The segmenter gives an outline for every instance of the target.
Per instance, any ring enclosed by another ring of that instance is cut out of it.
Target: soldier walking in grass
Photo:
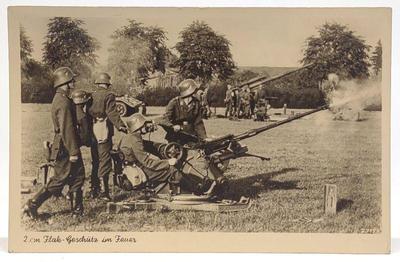
[[[109,187],[109,177],[112,170],[112,161],[110,151],[112,148],[112,138],[114,134],[114,126],[120,131],[126,133],[127,129],[116,108],[115,96],[113,92],[110,91],[111,83],[111,77],[106,73],[100,73],[95,80],[96,89],[92,94],[92,102],[88,109],[89,114],[93,119],[93,130],[94,138],[92,144],[92,166],[93,168],[91,176],[91,196],[94,198],[100,198],[107,201],[111,199]]]
[[[48,199],[52,196],[60,195],[65,185],[69,185],[69,197],[71,204],[72,213],[74,218],[81,216],[83,213],[83,202],[82,189],[84,182],[85,174],[83,162],[80,150],[80,144],[77,129],[77,123],[75,109],[70,97],[72,90],[74,89],[75,75],[69,67],[61,67],[54,71],[54,88],[56,88],[56,92],[51,105],[51,115],[55,134],[53,142],[51,147],[50,160],[54,162],[54,176],[50,178],[49,182],[41,188],[33,198],[29,199],[22,211],[31,218],[38,218],[38,208]]]

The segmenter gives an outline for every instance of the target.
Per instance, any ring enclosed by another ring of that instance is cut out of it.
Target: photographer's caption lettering
[[[116,234],[118,235],[111,236],[97,237],[89,235],[74,236],[72,235],[65,236],[55,235],[45,235],[40,237],[36,237],[27,235],[24,235],[23,240],[24,243],[33,244],[63,244],[65,243],[69,245],[73,244],[88,243],[136,243],[136,238],[129,236],[125,236]]]

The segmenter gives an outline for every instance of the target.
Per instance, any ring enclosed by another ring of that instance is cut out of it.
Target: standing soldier
[[[239,88],[233,88],[232,91],[232,107],[233,119],[235,119],[239,118],[240,112],[240,97]]]
[[[209,100],[210,96],[209,98],[210,92],[209,94],[210,87],[211,86],[207,85],[204,90],[202,103],[206,110],[206,117],[207,115],[206,119],[210,117],[211,117],[211,110]]]
[[[251,117],[255,116],[255,109],[257,101],[256,100],[256,93],[251,91],[250,94],[250,113]]]
[[[69,185],[69,193],[73,218],[83,215],[83,201],[82,190],[85,174],[83,162],[81,155],[77,130],[77,122],[73,103],[70,99],[71,91],[74,89],[75,75],[69,67],[61,67],[54,71],[54,88],[56,88],[56,93],[52,101],[51,112],[55,135],[51,149],[50,161],[54,161],[54,176],[50,178],[49,182],[41,188],[33,198],[29,200],[24,207],[23,212],[32,218],[37,218],[38,214],[37,210],[43,203],[53,195],[60,195],[61,192],[65,185]]]
[[[199,100],[201,107],[201,114],[203,119],[207,119],[208,115],[207,114],[207,109],[204,102],[204,91],[200,89],[196,92],[195,97]]]
[[[158,119],[158,124],[162,126],[167,132],[165,139],[169,142],[173,141],[182,144],[186,144],[192,140],[192,139],[183,135],[178,131],[183,131],[190,135],[201,139],[205,139],[207,135],[201,113],[201,106],[199,100],[194,95],[196,91],[199,87],[193,79],[185,79],[178,86],[180,92],[180,96],[173,98],[168,104],[166,108],[166,112],[162,118]]]
[[[97,88],[92,94],[92,102],[88,110],[94,122],[93,126],[94,140],[92,144],[93,149],[92,158],[93,164],[92,162],[93,169],[98,172],[92,171],[91,180],[91,194],[94,198],[99,197],[104,200],[110,200],[109,180],[109,176],[112,171],[112,161],[110,151],[112,148],[112,138],[114,134],[114,126],[120,131],[126,133],[127,130],[125,125],[116,109],[115,96],[110,90],[111,84],[111,77],[106,73],[100,73],[97,77],[95,81]],[[101,191],[101,183],[103,187]]]
[[[232,86],[228,84],[227,86],[227,90],[226,90],[224,102],[225,104],[225,118],[230,117],[232,114]]]
[[[242,93],[241,98],[241,105],[244,119],[245,118],[249,118],[250,116],[250,90],[249,88],[245,88]]]

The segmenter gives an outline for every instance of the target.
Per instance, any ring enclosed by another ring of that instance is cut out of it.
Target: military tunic
[[[77,128],[80,142],[80,146],[91,146],[91,145],[93,141],[93,118],[88,114],[87,110],[88,106],[84,104],[80,104],[75,106],[77,121]]]
[[[151,157],[149,151],[155,151],[154,146],[151,141],[147,141],[143,139],[140,133],[136,132],[134,133],[130,133],[124,136],[120,142],[119,149],[124,153],[125,159],[128,163],[135,164],[143,170],[147,177],[149,182],[155,186],[162,183],[172,180],[179,181],[182,177],[180,173],[174,166],[170,166],[167,160],[162,160]]]
[[[67,95],[66,90],[58,89],[53,99],[51,110],[52,121],[54,126],[55,136],[54,142],[59,144],[57,145],[53,143],[53,150],[58,147],[59,148],[55,158],[54,169],[55,173],[46,186],[48,191],[55,195],[59,195],[64,186],[68,184],[70,192],[76,192],[82,189],[84,181],[85,174],[83,162],[80,151],[79,139],[76,127],[77,127],[77,122],[74,105]],[[78,160],[75,162],[70,162],[70,156],[78,156]]]
[[[94,140],[92,144],[91,150],[92,156],[92,184],[96,184],[95,180],[97,180],[95,173],[99,177],[109,176],[112,171],[112,161],[110,151],[112,148],[112,137],[114,134],[114,126],[118,129],[125,125],[124,124],[120,117],[119,113],[116,109],[115,96],[111,91],[104,89],[99,89],[92,93],[92,100],[89,106],[88,111],[91,116],[95,122],[99,119],[107,119],[108,136],[106,141],[102,143],[99,143],[94,135]],[[97,185],[91,185],[95,187]]]
[[[178,97],[174,97],[168,104],[166,108],[166,112],[163,117],[157,120],[157,123],[163,127],[167,131],[166,140],[169,141],[174,141],[183,144],[187,142],[179,136],[179,133],[173,131],[173,125],[180,125],[183,129],[184,132],[197,136],[201,139],[205,139],[207,137],[205,128],[201,113],[201,106],[199,100],[193,97],[191,102],[187,105],[182,98]]]
[[[243,92],[241,96],[241,105],[243,114],[245,118],[249,118],[250,114],[250,94],[247,92]]]
[[[231,89],[227,89],[225,94],[225,98],[224,100],[226,109],[225,110],[225,117],[231,116],[232,114],[232,93]]]

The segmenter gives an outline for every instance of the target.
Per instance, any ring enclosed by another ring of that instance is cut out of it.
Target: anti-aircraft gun
[[[183,145],[173,142],[165,144],[163,143],[155,143],[148,140],[144,140],[144,147],[146,147],[146,143],[153,143],[154,152],[148,152],[158,157],[164,159],[176,158],[179,162],[174,166],[181,171],[186,178],[198,185],[198,190],[190,191],[186,194],[187,188],[179,188],[172,187],[167,181],[154,188],[150,186],[145,188],[145,196],[148,202],[141,205],[153,205],[162,204],[163,207],[168,206],[171,208],[179,209],[198,208],[195,210],[219,211],[223,208],[229,211],[242,210],[248,208],[250,203],[248,198],[241,198],[238,202],[208,203],[214,201],[212,196],[221,196],[226,188],[228,184],[223,174],[230,160],[245,157],[254,157],[264,160],[269,160],[269,158],[249,153],[248,148],[240,143],[240,141],[257,135],[261,133],[314,113],[327,109],[327,105],[312,110],[292,116],[284,120],[261,127],[248,130],[247,131],[236,135],[230,134],[208,140],[199,140],[198,138],[185,133],[182,134],[194,139],[191,143]],[[114,185],[117,185],[123,189],[124,181],[123,165],[124,159],[122,152],[116,150],[111,153],[114,163]],[[132,203],[134,209],[139,208],[139,202]],[[112,208],[115,204],[109,203],[108,207],[109,213]],[[128,205],[124,201],[123,208]],[[167,202],[162,199],[166,196]]]
[[[247,131],[236,135],[230,134],[208,140],[201,140],[193,136],[193,143],[189,145],[180,145],[176,143],[169,143],[160,148],[160,155],[164,158],[176,158],[182,161],[182,166],[188,165],[197,172],[200,173],[199,169],[194,167],[193,161],[201,157],[206,160],[207,165],[202,175],[207,176],[211,175],[215,177],[219,177],[222,176],[230,160],[245,157],[255,157],[264,160],[269,160],[270,158],[252,154],[248,152],[248,148],[240,143],[240,141],[257,135],[268,130],[269,130],[323,110],[328,109],[328,105],[324,105],[315,109],[302,113],[297,114],[286,119],[261,127],[248,130]],[[197,151],[198,153],[197,157],[186,153],[189,151]],[[191,136],[185,133],[182,135]]]

